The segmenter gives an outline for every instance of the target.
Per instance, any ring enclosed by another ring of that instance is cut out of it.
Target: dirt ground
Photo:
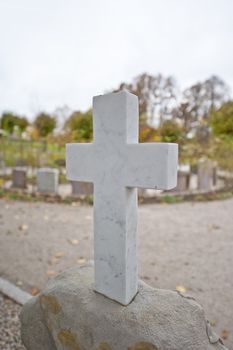
[[[139,207],[139,273],[141,278],[149,284],[159,288],[170,289],[180,289],[195,297],[197,301],[204,306],[207,317],[217,332],[225,338],[225,345],[233,350],[233,198],[223,201],[192,203],[188,202],[179,204],[157,204],[143,205]],[[59,272],[76,264],[85,264],[89,259],[93,259],[93,233],[92,207],[85,205],[72,205],[16,202],[0,200],[0,275],[19,285],[25,290],[35,293],[44,286],[47,280]]]

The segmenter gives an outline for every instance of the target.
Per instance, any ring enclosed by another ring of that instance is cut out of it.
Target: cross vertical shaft
[[[137,250],[136,244],[137,240],[137,190],[133,188],[127,188],[123,187],[113,192],[106,191],[102,186],[98,185],[94,187],[94,244],[95,266],[95,290],[115,300],[119,301],[123,304],[128,304],[137,291],[137,258],[136,254]],[[112,199],[114,196],[114,203]]]
[[[136,96],[123,93],[124,94],[116,94],[106,95],[94,98],[94,144],[100,148],[100,154],[106,159],[102,159],[105,171],[101,171],[101,175],[96,182],[94,186],[94,243],[95,265],[95,290],[114,299],[119,301],[123,304],[128,304],[135,295],[137,291],[137,192],[136,188],[125,188],[122,177],[122,169],[126,167],[125,149],[126,143],[137,143],[138,139],[138,102]]]

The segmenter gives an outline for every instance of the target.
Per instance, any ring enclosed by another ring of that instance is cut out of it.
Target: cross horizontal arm
[[[92,143],[81,143],[77,144],[71,143],[66,145],[66,170],[67,174],[66,175],[68,180],[73,181],[95,182],[93,177],[94,171],[94,149]]]
[[[140,187],[145,188],[168,189],[176,187],[177,181],[178,150],[178,145],[169,143],[142,143],[140,144],[128,144],[126,152],[127,163],[127,167],[125,179],[127,187]]]

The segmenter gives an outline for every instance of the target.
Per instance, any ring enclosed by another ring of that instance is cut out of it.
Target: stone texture
[[[59,173],[58,169],[48,168],[42,168],[37,170],[37,186],[38,192],[51,193],[57,193],[58,191],[58,187]]]
[[[85,181],[94,183],[94,245],[95,267],[95,290],[125,305],[129,303],[138,291],[137,264],[137,187],[147,188],[170,189],[176,186],[177,176],[178,148],[177,144],[161,143],[148,143],[138,144],[138,126],[139,122],[138,109],[138,97],[127,92],[122,91],[117,93],[113,93],[94,97],[93,102],[93,112],[94,142],[85,144],[66,144],[66,162],[67,178],[72,181]]]
[[[13,169],[12,176],[12,187],[17,188],[25,189],[27,186],[27,173],[25,168],[17,167]]]
[[[205,319],[203,308],[195,302],[192,298],[183,296],[179,293],[173,291],[154,289],[140,281],[139,292],[128,306],[123,306],[93,291],[93,285],[94,279],[92,267],[79,268],[75,268],[68,270],[49,281],[47,286],[41,294],[31,299],[24,307],[21,314],[22,338],[27,350],[209,350],[226,349]]]
[[[0,350],[26,350],[21,341],[20,330],[20,324],[18,316],[21,310],[21,306],[16,303],[12,300],[7,297],[4,297],[0,292]]]

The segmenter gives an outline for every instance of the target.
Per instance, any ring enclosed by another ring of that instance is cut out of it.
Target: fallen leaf
[[[30,293],[31,291],[31,295],[35,296],[36,295],[40,292],[38,288],[34,287],[32,288],[31,289]]]
[[[213,224],[212,227],[213,229],[217,230],[221,228],[221,227],[215,224]]]
[[[61,251],[56,253],[55,253],[54,257],[58,259],[59,259],[65,255],[65,253]]]
[[[83,264],[86,263],[86,259],[84,257],[80,257],[77,261],[79,264]]]
[[[215,224],[211,224],[210,226],[209,224],[209,230],[217,230],[221,229],[221,227]]]
[[[65,254],[64,252],[56,252],[58,253],[54,253],[56,254],[48,261],[50,265],[53,265],[58,263],[59,261]]]
[[[68,242],[73,245],[78,245],[79,244],[79,240],[75,239],[67,239]]]
[[[27,231],[29,227],[28,226],[27,224],[21,224],[23,225],[19,225],[18,229],[19,227],[19,230],[23,231]]]
[[[47,276],[51,277],[49,276],[54,276],[55,274],[56,273],[52,270],[49,270],[46,272]]]
[[[228,330],[224,329],[223,329],[221,333],[221,338],[225,340],[229,337],[230,332]]]
[[[176,291],[180,292],[181,293],[185,293],[187,290],[184,286],[180,285],[177,285],[176,287]]]
[[[148,276],[142,276],[142,279],[145,280],[150,280],[150,277]]]

